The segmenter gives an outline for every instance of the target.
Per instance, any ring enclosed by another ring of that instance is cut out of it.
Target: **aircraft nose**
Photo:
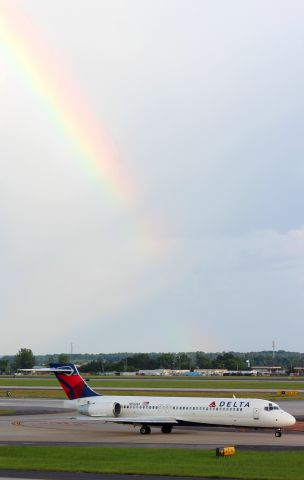
[[[294,416],[286,412],[282,411],[281,412],[281,416],[276,418],[276,420],[281,427],[289,427],[293,426],[296,422],[296,420]]]
[[[287,414],[287,418],[288,426],[291,426],[295,424],[296,422],[296,420],[294,416],[290,414]]]

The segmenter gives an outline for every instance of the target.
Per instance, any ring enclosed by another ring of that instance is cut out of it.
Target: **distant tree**
[[[158,357],[159,368],[170,369],[174,368],[175,362],[175,354],[173,353],[160,353]]]
[[[35,358],[31,349],[23,348],[21,348],[14,358],[14,367],[17,371],[17,369],[26,368],[32,368],[35,364]]]
[[[69,363],[70,359],[69,360],[69,355],[65,354],[66,353],[62,353],[58,355],[58,363],[65,364]]]
[[[9,374],[10,372],[10,368],[11,368],[9,359],[5,357],[4,357],[0,359],[0,372],[5,374]]]
[[[48,355],[47,360],[46,362],[44,358],[37,357],[36,355],[36,360],[39,365],[41,364],[43,365],[45,364],[56,363],[57,356],[55,355]]]
[[[178,354],[179,357],[178,362],[182,370],[187,370],[192,368],[192,364],[191,357],[190,357],[185,353],[183,352]]]
[[[211,360],[205,353],[201,352],[196,352],[196,355],[195,362],[198,368],[202,369],[206,369],[211,368],[212,363]]]
[[[246,362],[241,358],[237,356],[236,356],[232,353],[222,353],[224,354],[219,354],[213,362],[213,365],[215,368],[226,369],[233,371],[234,370],[245,370],[247,367]]]

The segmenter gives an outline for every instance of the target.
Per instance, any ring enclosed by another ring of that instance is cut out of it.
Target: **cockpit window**
[[[266,411],[279,410],[279,407],[271,404],[269,404],[269,406],[264,407],[265,412]]]

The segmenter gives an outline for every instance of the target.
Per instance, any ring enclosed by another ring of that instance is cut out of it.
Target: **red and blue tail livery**
[[[68,398],[71,400],[88,397],[99,396],[94,390],[92,390],[80,375],[77,368],[74,364],[67,364],[51,363],[49,371],[53,372],[60,383]]]

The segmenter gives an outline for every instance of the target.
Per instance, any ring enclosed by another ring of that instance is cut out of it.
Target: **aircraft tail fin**
[[[79,373],[77,367],[73,364],[67,364],[51,363],[49,371],[53,372],[67,396],[70,400],[89,397],[96,396],[100,395],[91,389]]]

